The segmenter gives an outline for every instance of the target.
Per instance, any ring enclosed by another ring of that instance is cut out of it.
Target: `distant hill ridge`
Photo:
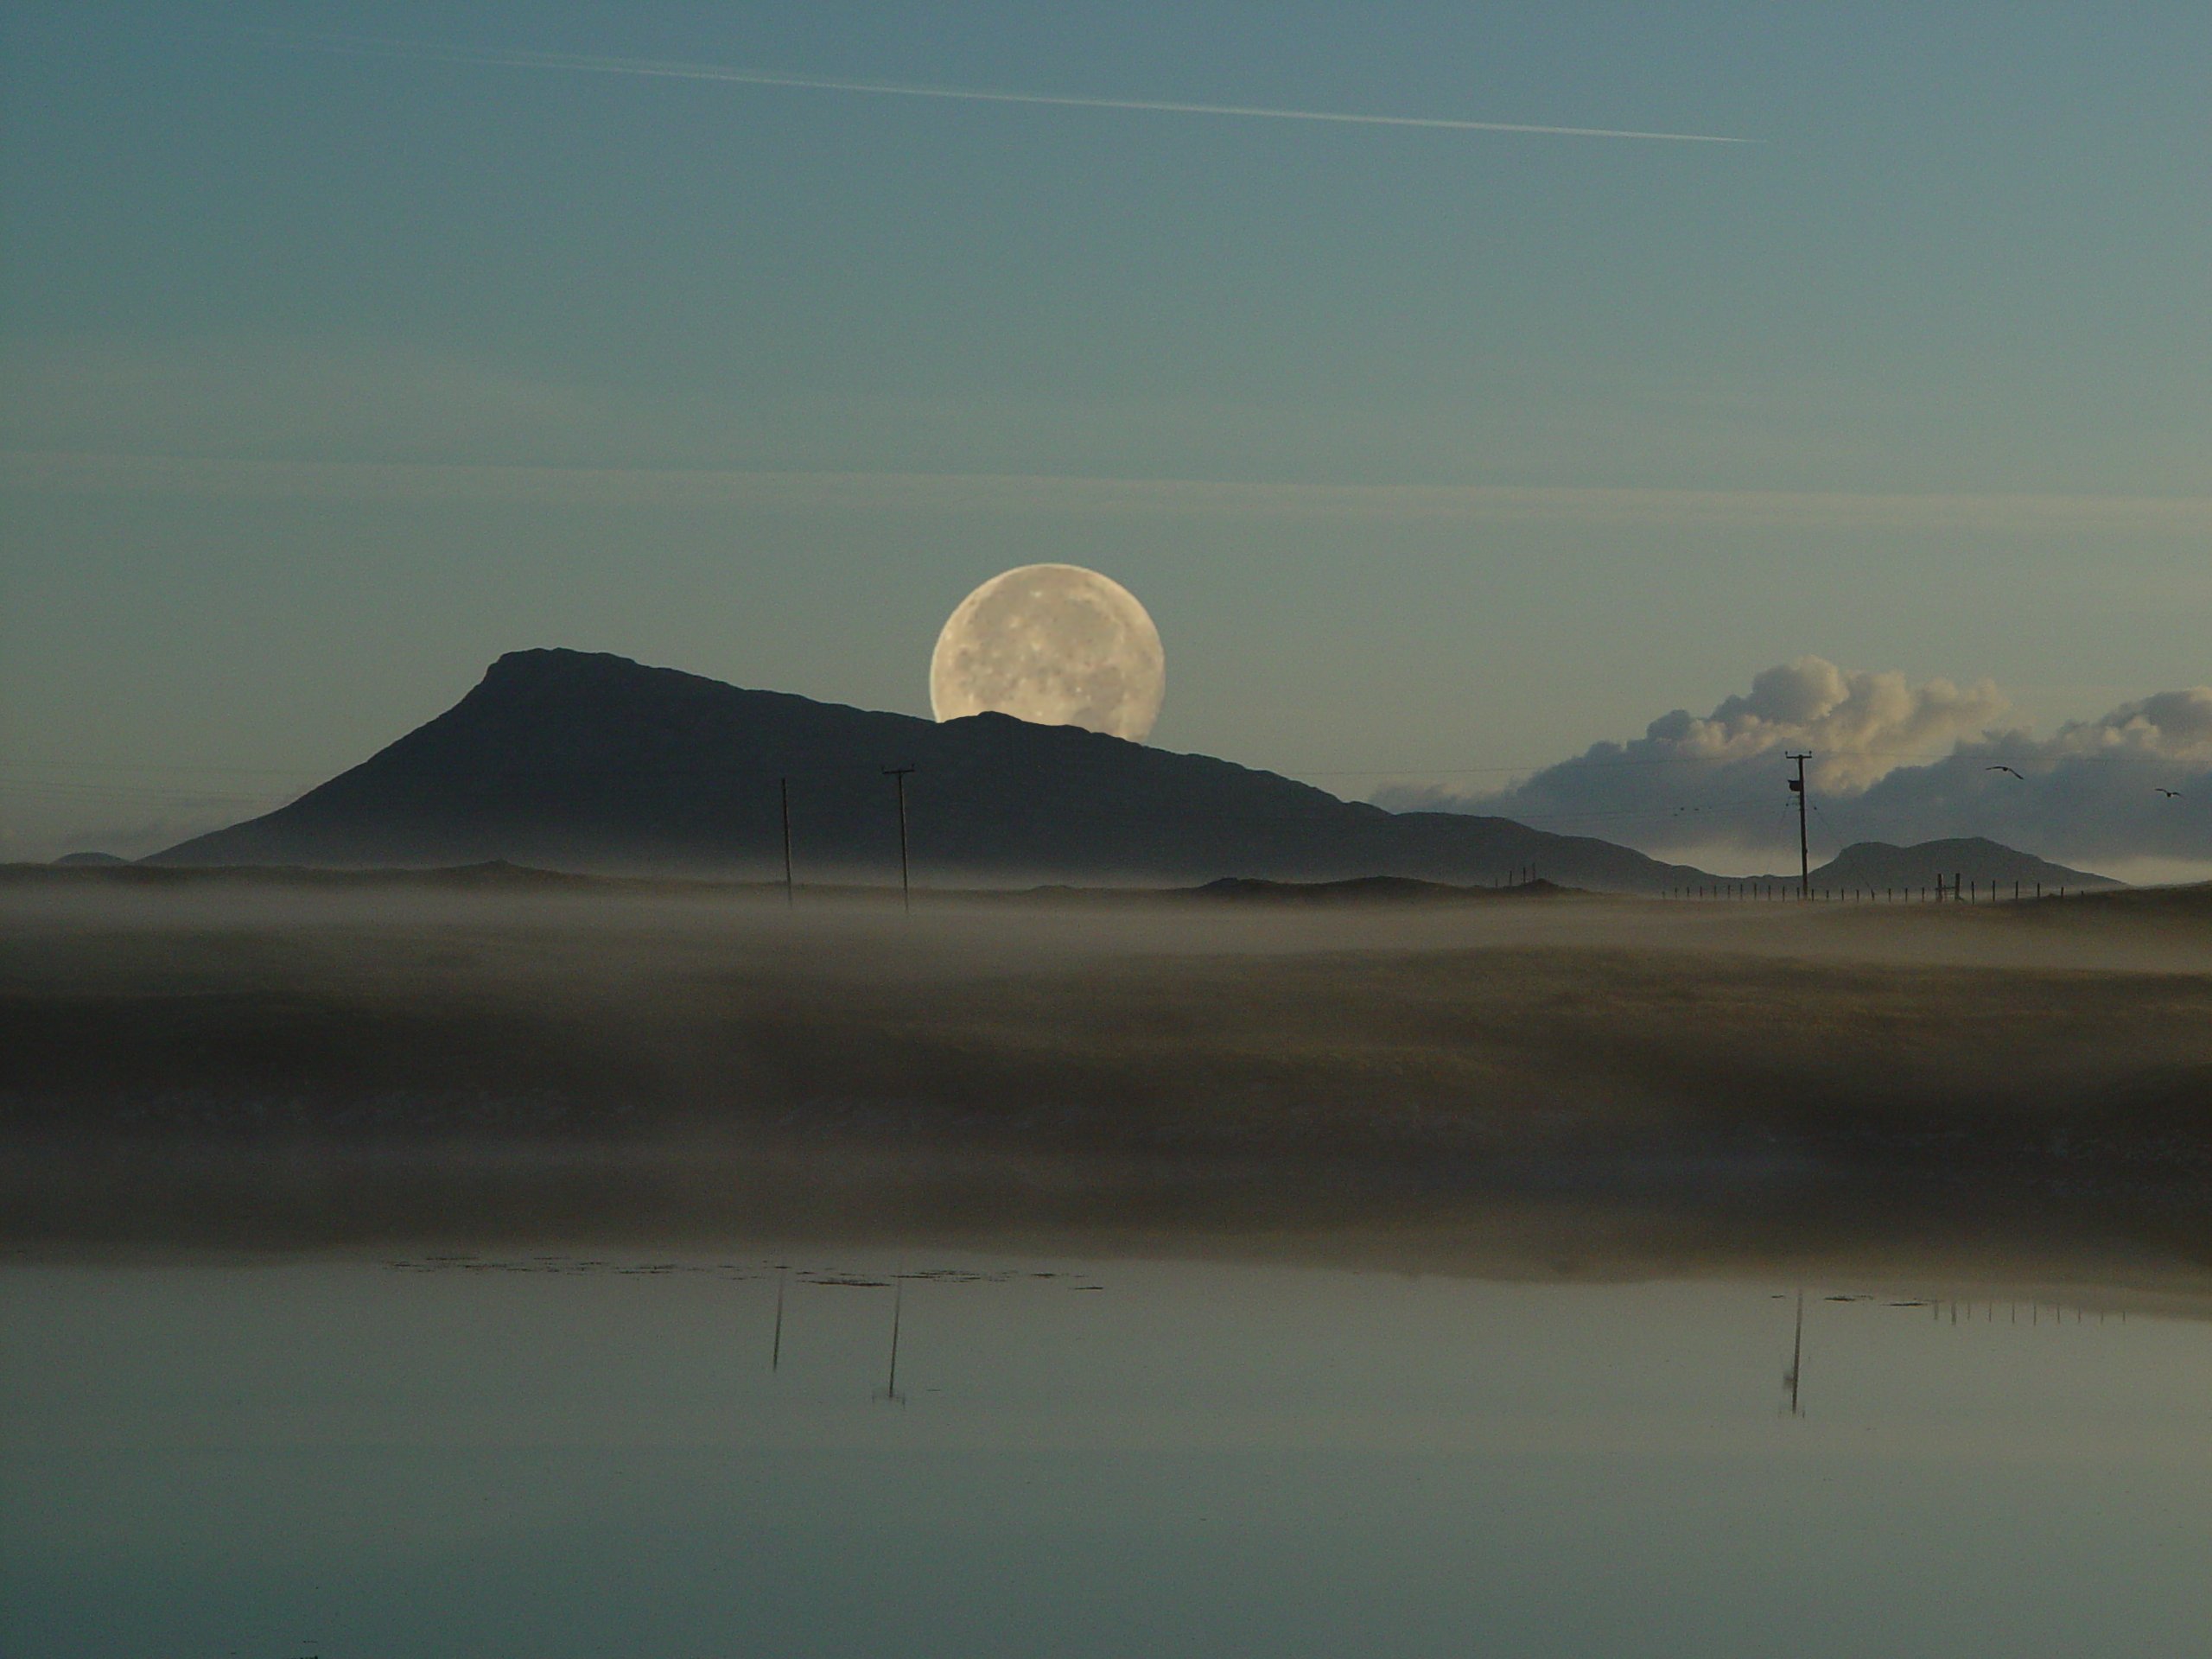
[[[1430,812],[1395,814],[1278,775],[1203,755],[1175,753],[1072,727],[1038,726],[992,713],[944,723],[748,689],[605,654],[553,649],[503,655],[457,705],[276,812],[178,844],[149,861],[162,864],[416,868],[505,862],[587,873],[781,878],[784,788],[787,784],[794,864],[800,880],[896,880],[899,832],[887,766],[913,766],[906,787],[914,879],[948,884],[1058,882],[1187,885],[1232,876],[1275,881],[1336,881],[1378,877],[1484,887],[1535,880],[1605,892],[1653,893],[1717,879],[1596,838],[1554,835],[1503,818]]]
[[[1541,898],[1569,895],[1576,891],[1541,879],[1506,886],[1453,885],[1395,876],[1368,876],[1332,881],[1290,882],[1243,877],[1224,877],[1185,891],[1182,897],[1274,904],[1328,905],[1360,904],[1428,904],[1488,900],[1503,898]]]
[[[1936,840],[1904,848],[1876,841],[1853,844],[1813,874],[1814,883],[1831,888],[1912,891],[1956,880],[2008,887],[2018,881],[2025,892],[2039,885],[2047,891],[2107,888],[2123,885],[2107,877],[2065,867],[1980,836]]]

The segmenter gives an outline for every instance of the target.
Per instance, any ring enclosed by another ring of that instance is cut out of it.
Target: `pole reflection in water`
[[[787,1265],[779,1265],[772,1350],[772,1374],[779,1370],[781,1341],[784,1320],[788,1269]]]
[[[898,1392],[897,1376],[904,1286],[906,1275],[903,1256],[899,1262],[893,1276],[893,1303],[891,1330],[887,1380],[881,1398],[890,1402],[903,1405],[906,1400]]]
[[[1787,1413],[1793,1417],[1802,1416],[1801,1386],[1803,1349],[1805,1305],[1804,1292],[1802,1287],[1796,1292],[1795,1324],[1791,1359],[1783,1380],[1788,1396]]]

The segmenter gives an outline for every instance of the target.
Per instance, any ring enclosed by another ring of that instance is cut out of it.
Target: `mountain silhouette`
[[[1702,879],[1699,872],[1596,839],[1552,835],[1500,818],[1439,813],[1393,814],[1282,777],[1202,755],[1175,753],[1076,728],[1035,725],[992,713],[942,723],[752,690],[604,654],[536,649],[502,656],[461,702],[360,764],[269,815],[185,842],[153,857],[152,863],[422,868],[498,861],[603,874],[687,873],[781,877],[781,785],[788,783],[795,866],[800,880],[896,880],[899,834],[889,766],[914,766],[906,790],[915,880],[940,885],[1029,881],[1193,883],[1231,876],[1312,881],[1389,875],[1467,885],[1530,880],[1617,892],[1649,892]]]
[[[1598,839],[1550,834],[1503,818],[1441,812],[1394,813],[1274,774],[1203,755],[1175,753],[1073,727],[1033,725],[996,713],[941,722],[738,687],[606,654],[537,649],[503,655],[458,704],[359,765],[269,815],[184,842],[148,863],[404,868],[508,862],[593,874],[781,877],[784,798],[788,791],[794,867],[801,881],[895,882],[899,867],[897,799],[887,766],[914,766],[905,787],[915,880],[939,885],[1059,883],[1199,884],[1227,878],[1318,883],[1385,878],[1468,886],[1544,883],[1624,893],[1729,882]],[[1977,839],[1900,849],[1862,842],[1814,874],[1819,887],[1917,888],[1942,875],[2082,888],[2111,883]]]

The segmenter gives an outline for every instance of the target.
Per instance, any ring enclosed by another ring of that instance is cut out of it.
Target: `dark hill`
[[[1916,890],[1960,880],[1985,887],[1993,881],[2007,892],[2015,881],[2026,892],[2039,884],[2048,892],[2107,888],[2121,885],[2109,878],[2061,866],[1984,838],[1967,837],[1933,841],[1904,847],[1874,842],[1853,843],[1810,875],[1814,887],[1833,889]]]
[[[1599,840],[1550,835],[1500,818],[1434,813],[1394,814],[1275,775],[1200,755],[1173,753],[1074,728],[1039,726],[991,714],[944,723],[748,690],[607,655],[540,649],[503,656],[460,704],[278,811],[170,848],[152,862],[343,867],[455,865],[500,861],[585,872],[705,872],[779,878],[783,856],[778,780],[789,779],[796,866],[802,880],[896,880],[899,832],[887,765],[913,765],[907,791],[915,878],[925,882],[1072,880],[1193,883],[1230,875],[1308,881],[1380,876],[1481,886],[1534,877],[1577,887],[1643,893],[1706,877]]]
[[[1541,879],[1508,886],[1459,886],[1395,876],[1369,876],[1332,881],[1293,882],[1242,877],[1224,877],[1186,892],[1192,899],[1277,905],[1414,905],[1491,900],[1501,898],[1557,897],[1576,891]]]

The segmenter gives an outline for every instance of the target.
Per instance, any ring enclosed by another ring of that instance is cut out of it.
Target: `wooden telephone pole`
[[[1811,756],[1810,752],[1786,752],[1785,758],[1796,763],[1796,776],[1788,781],[1789,789],[1797,797],[1800,822],[1801,863],[1800,900],[1809,897],[1809,869],[1807,796],[1804,764]]]
[[[792,848],[789,793],[789,780],[787,777],[779,779],[781,808],[784,871],[788,910],[795,907],[795,890],[793,878]]]
[[[911,892],[909,869],[907,819],[904,791],[905,779],[917,769],[910,765],[883,768],[884,774],[893,777],[897,792],[899,834],[901,867],[902,909],[911,915]]]

